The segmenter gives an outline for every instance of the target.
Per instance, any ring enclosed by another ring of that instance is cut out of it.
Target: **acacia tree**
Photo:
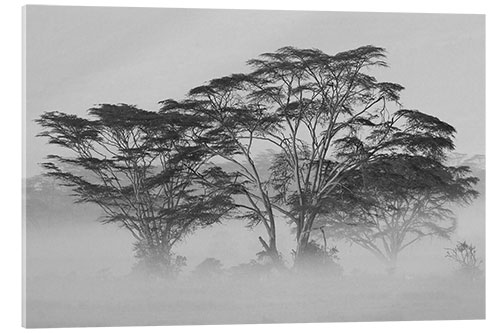
[[[296,264],[306,254],[312,231],[318,218],[347,175],[378,159],[388,156],[420,156],[438,160],[445,150],[453,149],[453,127],[436,118],[414,110],[400,109],[399,94],[403,87],[397,83],[381,82],[367,72],[373,68],[386,66],[384,49],[370,45],[332,55],[314,49],[282,48],[273,53],[266,53],[248,62],[253,70],[248,74],[237,74],[213,80],[203,86],[192,89],[187,101],[179,102],[168,100],[164,102],[166,109],[204,115],[212,119],[212,128],[201,134],[209,138],[218,137],[221,143],[232,147],[222,156],[240,165],[245,181],[246,196],[260,206],[257,210],[254,204],[247,209],[255,220],[265,224],[270,240],[276,238],[271,221],[278,214],[285,216],[295,227],[297,246],[295,251]],[[270,178],[266,181],[260,179],[252,168],[251,147],[259,140],[278,151],[274,159]],[[233,157],[242,154],[249,164],[244,165]]]
[[[448,238],[456,227],[456,221],[451,207],[455,204],[469,204],[479,193],[472,188],[479,179],[470,176],[469,167],[448,167],[433,159],[411,156],[390,156],[368,165],[345,179],[343,187],[332,199],[332,209],[320,218],[329,236],[336,239],[345,239],[368,250],[385,264],[389,273],[396,271],[398,255],[408,247],[426,237],[434,237]],[[344,202],[343,206],[339,207],[338,202]]]
[[[171,112],[196,115],[204,118],[207,126],[199,129],[194,133],[197,141],[202,143],[214,156],[218,156],[232,164],[236,171],[228,172],[218,168],[219,182],[215,184],[206,181],[207,186],[222,188],[230,188],[233,195],[242,197],[236,200],[235,206],[244,211],[237,217],[249,220],[249,227],[254,227],[260,223],[264,225],[268,237],[267,241],[260,237],[258,238],[264,249],[263,253],[271,258],[276,265],[281,266],[282,262],[280,254],[277,248],[275,210],[287,213],[282,208],[273,204],[269,188],[269,180],[265,176],[268,170],[261,171],[256,162],[257,156],[253,150],[255,142],[254,137],[264,135],[264,133],[278,131],[280,127],[280,120],[277,116],[269,114],[266,109],[262,108],[257,104],[248,103],[244,96],[240,95],[248,86],[248,76],[242,74],[211,80],[208,85],[193,88],[189,93],[190,98],[180,102],[170,99],[162,101],[162,112],[167,114]]]
[[[202,168],[210,155],[204,148],[191,139],[190,132],[204,125],[198,117],[183,114],[150,112],[126,104],[112,105],[104,104],[89,110],[90,119],[57,112],[46,112],[37,121],[45,130],[38,135],[49,138],[49,143],[63,147],[71,155],[65,157],[57,155],[47,156],[50,161],[43,164],[49,176],[54,177],[73,189],[78,202],[88,202],[96,204],[103,209],[103,223],[114,223],[128,230],[135,239],[135,251],[141,265],[150,273],[165,274],[174,272],[176,259],[173,250],[174,246],[188,234],[197,228],[215,223],[233,207],[228,191],[205,187],[194,177],[193,170],[198,171],[216,185],[217,178],[210,168]]]

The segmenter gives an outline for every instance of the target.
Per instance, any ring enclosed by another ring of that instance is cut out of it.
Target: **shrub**
[[[196,267],[193,272],[193,275],[198,278],[212,278],[221,275],[223,272],[222,265],[221,261],[215,258],[207,258],[199,264]]]
[[[339,259],[337,255],[339,251],[336,247],[326,248],[320,245],[314,241],[310,241],[307,246],[300,263],[300,267],[302,271],[318,272],[336,275],[341,275],[343,270],[341,266],[337,262]],[[291,253],[295,256],[295,250]]]
[[[471,244],[469,244],[465,241],[461,242],[458,242],[454,248],[447,248],[446,255],[445,257],[449,258],[452,261],[459,266],[458,271],[465,276],[473,280],[475,280],[482,272],[481,268],[482,260],[478,259],[476,253],[476,247]]]

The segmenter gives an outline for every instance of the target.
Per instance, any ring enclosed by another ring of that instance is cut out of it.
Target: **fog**
[[[270,271],[249,268],[236,270],[236,266],[250,262],[261,249],[257,237],[264,234],[264,230],[245,228],[244,221],[229,221],[197,231],[177,247],[176,253],[187,257],[187,265],[176,279],[156,279],[133,275],[131,269],[136,261],[132,249],[133,239],[126,231],[113,225],[103,225],[98,222],[98,216],[85,216],[84,222],[39,226],[28,225],[26,244],[26,327],[106,326],[302,322],[467,319],[485,318],[484,277],[471,281],[459,275],[455,267],[445,256],[445,248],[453,246],[456,241],[466,239],[477,246],[479,258],[484,258],[484,201],[479,201],[468,207],[457,210],[459,228],[450,240],[425,239],[411,247],[401,255],[396,273],[390,277],[385,271],[384,265],[364,249],[339,241],[336,245],[339,250],[340,271],[314,271],[298,274],[290,270]],[[281,220],[278,244],[288,268],[292,266],[293,237],[288,226]],[[195,274],[194,270],[205,258],[216,258],[223,264],[222,269],[215,274]]]
[[[406,108],[415,108],[450,123],[457,129],[456,148],[465,154],[455,154],[456,165],[480,166],[473,172],[481,178],[480,193],[484,195],[484,155],[484,132],[484,15],[451,15],[327,12],[116,8],[29,6],[24,10],[26,75],[24,176],[25,233],[24,246],[24,314],[26,327],[106,326],[355,321],[477,319],[485,317],[485,275],[469,276],[460,274],[457,265],[446,257],[446,250],[465,240],[476,247],[478,257],[485,261],[485,209],[482,195],[469,206],[454,209],[458,227],[449,239],[426,237],[400,252],[396,270],[389,272],[386,265],[365,249],[341,239],[329,239],[320,255],[326,258],[328,250],[336,246],[338,258],[327,266],[294,270],[293,253],[296,243],[291,226],[283,219],[277,221],[277,246],[286,267],[279,270],[257,259],[263,248],[257,237],[267,238],[268,234],[262,225],[250,230],[244,220],[228,220],[196,231],[175,245],[174,254],[187,258],[186,265],[175,278],[161,278],[137,274],[133,235],[113,224],[103,225],[100,221],[102,213],[97,206],[74,204],[69,188],[57,185],[55,180],[40,175],[45,157],[61,151],[38,134],[45,128],[38,120],[44,112],[54,110],[83,117],[95,103],[126,103],[153,110],[158,108],[157,102],[167,98],[182,99],[189,90],[212,78],[250,70],[244,63],[260,54],[288,45],[300,48],[316,48],[332,55],[364,45],[380,46],[387,50],[390,70],[373,69],[368,73],[382,82],[397,82],[408,88],[400,93]],[[252,154],[268,180],[272,158],[263,153],[269,148],[266,140],[253,140]],[[200,269],[207,259],[212,260],[212,270]],[[219,166],[226,161],[222,158],[212,160]],[[310,89],[301,85],[299,93]]]
[[[136,280],[129,277],[87,278],[80,276],[43,278],[28,286],[27,327],[101,326],[205,324],[324,322],[346,321],[476,319],[484,317],[484,285],[480,283],[472,284],[457,280],[450,280],[436,277],[410,280],[375,276],[350,276],[342,278],[325,276],[305,277],[275,276],[262,279],[227,279],[201,280],[184,278],[176,281]]]

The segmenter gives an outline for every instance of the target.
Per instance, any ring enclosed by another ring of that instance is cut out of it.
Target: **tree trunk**
[[[138,260],[134,267],[134,271],[143,274],[150,276],[165,277],[173,276],[176,273],[175,264],[172,259],[172,255],[170,247],[163,244],[156,244],[149,242],[140,242],[135,245],[135,255]]]
[[[306,255],[307,248],[314,221],[316,217],[317,213],[313,211],[308,214],[305,214],[299,217],[299,222],[297,225],[297,246],[295,256],[295,261],[294,265],[298,267],[304,262]]]
[[[397,270],[398,253],[390,253],[386,262],[386,271],[388,275],[393,276],[394,276]]]
[[[294,266],[296,269],[300,269],[304,266],[305,262],[307,259],[307,247],[309,243],[309,237],[310,233],[308,232],[301,232],[298,236],[297,246],[296,248],[295,255]]]
[[[261,237],[259,237],[259,240],[264,248],[264,249],[266,253],[272,261],[274,266],[278,268],[283,266],[283,263],[277,249],[276,242],[276,238],[270,236],[269,243],[268,243]]]

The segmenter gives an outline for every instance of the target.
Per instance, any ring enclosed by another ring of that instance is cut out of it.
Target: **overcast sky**
[[[470,154],[485,154],[485,72],[484,15],[386,14],[280,11],[205,10],[28,6],[26,13],[26,97],[26,177],[41,173],[39,164],[46,155],[54,152],[54,148],[47,145],[45,139],[34,137],[41,129],[33,122],[42,112],[55,110],[84,116],[87,109],[98,103],[130,103],[146,109],[157,110],[159,101],[168,98],[182,98],[189,89],[212,78],[246,70],[245,61],[265,52],[269,52],[288,45],[307,48],[317,48],[331,54],[369,44],[387,48],[390,68],[376,74],[379,80],[398,82],[407,88],[402,95],[403,106],[434,115],[452,124],[458,131],[456,139],[457,151]]]

